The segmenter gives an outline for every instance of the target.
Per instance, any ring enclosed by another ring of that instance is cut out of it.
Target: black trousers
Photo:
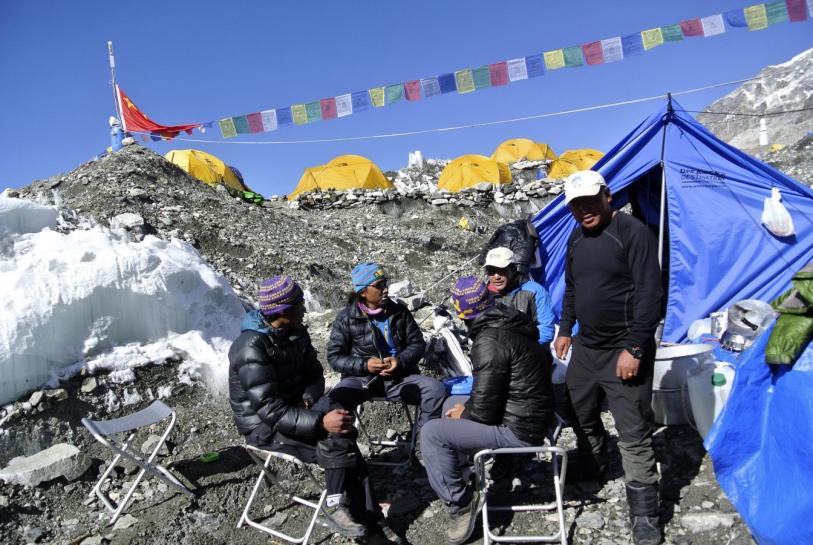
[[[343,495],[342,503],[346,504],[357,521],[367,524],[373,523],[378,516],[379,507],[374,498],[367,466],[356,442],[356,431],[348,435],[328,434],[320,439],[293,437],[271,430],[266,424],[261,424],[246,436],[246,440],[249,444],[268,450],[290,454],[307,463],[318,463],[325,471],[325,483],[328,496]],[[346,408],[327,396],[323,396],[314,404],[313,409],[325,413],[336,408],[345,408],[351,413],[353,408]]]
[[[566,377],[567,391],[576,421],[574,427],[577,437],[580,456],[599,467],[603,466],[607,448],[606,441],[607,434],[600,417],[602,401],[605,397],[615,422],[619,438],[618,444],[627,481],[648,484],[657,482],[658,478],[652,441],[653,428],[652,397],[652,376],[655,353],[655,342],[647,346],[640,364],[638,375],[630,380],[622,380],[616,376],[616,363],[621,349],[599,349],[587,347],[581,344],[576,336],[573,340],[573,349]]]

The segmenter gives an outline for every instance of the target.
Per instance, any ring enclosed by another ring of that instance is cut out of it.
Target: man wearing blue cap
[[[348,306],[339,313],[333,324],[327,348],[327,358],[332,368],[342,374],[342,380],[330,394],[338,399],[345,395],[357,396],[361,392],[367,400],[373,398],[402,399],[408,403],[420,405],[418,427],[429,420],[439,417],[446,394],[445,388],[440,381],[420,374],[418,363],[425,352],[425,341],[416,321],[406,307],[388,298],[388,278],[382,266],[372,261],[358,264],[351,272],[353,290],[348,299]]]

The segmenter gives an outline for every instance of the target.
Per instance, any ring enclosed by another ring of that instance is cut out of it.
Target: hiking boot
[[[633,538],[634,545],[659,545],[661,542],[661,531],[659,526],[657,517],[637,516],[631,518],[631,530]]]
[[[474,490],[471,500],[467,506],[460,507],[449,513],[451,521],[450,527],[447,531],[447,541],[448,545],[461,545],[467,541],[473,533],[479,508],[479,493]]]
[[[340,504],[332,507],[323,507],[324,516],[323,519],[327,526],[342,536],[353,538],[357,538],[366,537],[368,532],[366,527],[355,520],[346,506]]]
[[[658,512],[658,487],[657,483],[648,484],[631,481],[626,484],[627,501],[629,506],[631,530],[634,545],[659,545],[662,538],[657,516]]]
[[[386,518],[380,515],[375,521],[367,525],[368,533],[367,537],[358,541],[367,545],[375,545],[398,544],[403,542],[402,538],[392,529],[389,526]]]

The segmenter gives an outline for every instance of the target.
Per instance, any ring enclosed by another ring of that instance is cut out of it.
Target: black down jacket
[[[386,356],[379,348],[388,344],[378,328],[373,325],[368,317],[355,304],[351,304],[340,312],[333,323],[327,350],[327,359],[333,369],[341,373],[343,378],[347,376],[362,376],[372,377],[367,368],[367,361],[371,358],[382,358]],[[418,364],[425,351],[425,342],[418,326],[408,309],[404,305],[388,299],[386,310],[400,365],[395,375],[395,379],[408,375],[419,373]]]
[[[550,351],[538,344],[538,329],[527,315],[498,303],[470,323],[469,332],[473,340],[471,355],[474,379],[471,396],[461,417],[489,425],[505,425],[519,438],[535,445],[541,444],[547,431],[553,412],[552,387],[551,383],[552,357]]]
[[[241,434],[248,434],[262,422],[273,430],[295,438],[319,438],[323,433],[321,412],[303,408],[303,400],[314,403],[324,392],[325,384],[323,370],[309,336],[304,328],[289,334],[274,332],[265,327],[258,312],[254,311],[247,314],[243,322],[241,335],[234,341],[229,351],[229,384],[230,402],[234,415],[234,421]]]

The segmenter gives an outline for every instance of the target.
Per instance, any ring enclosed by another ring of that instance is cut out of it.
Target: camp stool
[[[157,399],[149,406],[137,412],[120,418],[102,421],[95,421],[84,418],[80,421],[90,432],[96,440],[116,453],[115,456],[88,496],[96,495],[108,511],[112,513],[110,524],[114,524],[129,502],[138,485],[147,472],[189,496],[195,495],[163,467],[154,461],[174,426],[176,419],[176,412]],[[139,466],[141,470],[121,501],[116,506],[109,496],[101,491],[102,485],[108,478],[116,465],[122,457]],[[139,430],[168,419],[169,422],[162,436],[147,459],[130,449],[132,442]],[[125,442],[120,443],[115,436],[125,432],[131,432]]]
[[[563,421],[557,416],[557,425],[546,440],[545,446],[488,449],[482,450],[475,454],[474,461],[476,476],[476,481],[480,494],[480,503],[482,508],[483,540],[484,545],[488,545],[493,542],[530,543],[560,543],[566,545],[567,539],[564,517],[563,492],[565,482],[567,462],[567,453],[563,448],[555,446],[561,432]],[[518,505],[494,505],[489,503],[488,494],[489,483],[486,473],[485,463],[487,459],[500,455],[526,454],[531,453],[539,456],[549,454],[551,458],[553,473],[553,482],[555,494],[555,501],[544,504]],[[490,530],[488,512],[527,512],[550,511],[557,510],[559,531],[550,535],[496,535]]]
[[[382,397],[373,397],[368,402],[379,402],[398,403],[409,427],[409,434],[408,439],[389,440],[377,434],[370,432],[363,420],[364,402],[357,406],[355,412],[355,424],[368,445],[371,452],[366,463],[375,466],[398,467],[405,467],[410,465],[414,459],[417,434],[417,423],[420,412],[420,405],[414,405],[414,411],[410,411],[410,406],[403,399],[389,399]],[[382,453],[383,449],[393,447],[405,450],[407,455],[405,460],[395,462],[375,459],[376,456]]]
[[[305,463],[298,458],[289,454],[262,449],[246,443],[244,447],[251,458],[260,469],[260,473],[243,511],[237,526],[239,528],[246,524],[290,543],[306,545],[318,520],[318,516],[321,512],[323,517],[330,517],[323,510],[327,492],[323,485],[317,478],[311,468],[311,464]],[[294,537],[282,532],[279,526],[274,528],[251,519],[250,514],[250,509],[266,479],[279,488],[283,492],[282,496],[313,511],[304,534],[299,537]],[[276,460],[300,469],[317,491],[320,491],[318,503],[313,502],[290,493],[284,487],[269,466],[272,460]]]

